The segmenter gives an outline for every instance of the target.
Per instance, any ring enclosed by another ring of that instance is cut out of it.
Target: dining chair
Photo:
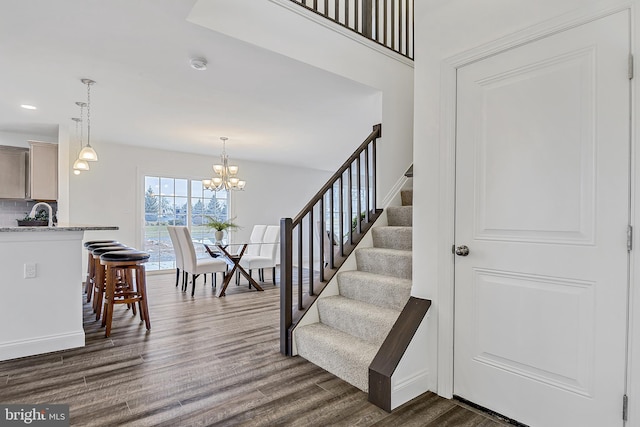
[[[260,250],[263,239],[267,226],[268,225],[254,225],[248,242],[250,243],[246,248],[243,256],[250,256],[248,255],[256,256],[260,255]],[[237,287],[240,283],[240,274],[236,271],[235,283]],[[242,250],[242,246],[239,246],[237,254],[239,255],[241,250]]]
[[[183,256],[183,268],[186,273],[192,275],[192,296],[194,296],[196,280],[200,275],[212,274],[212,285],[216,286],[216,273],[223,273],[223,278],[227,271],[227,263],[221,259],[197,259],[195,248],[188,228],[184,226],[176,226],[175,230]],[[183,287],[184,292],[186,289],[186,283]]]
[[[264,235],[268,225],[254,225],[249,240],[250,245],[248,245],[245,252],[245,256],[252,255],[260,255],[260,251],[261,245],[260,245],[263,241]]]
[[[267,226],[260,247],[260,251],[258,255],[244,255],[240,261],[240,265],[251,273],[253,269],[259,269],[260,280],[264,282],[264,268],[272,268],[273,280],[273,284],[276,284],[275,277],[276,279],[276,266],[278,262],[280,235],[280,226],[271,226]]]
[[[184,290],[186,280],[186,276],[187,274],[184,270],[184,257],[181,249],[179,240],[177,236],[176,226],[166,226],[171,240],[175,255],[176,265],[176,287],[178,286],[180,275],[181,270],[182,272],[182,286]]]

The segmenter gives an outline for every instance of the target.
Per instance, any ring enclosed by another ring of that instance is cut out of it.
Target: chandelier
[[[211,179],[202,180],[204,188],[212,191],[229,190],[243,190],[247,182],[237,177],[237,175],[239,168],[237,165],[229,165],[229,158],[226,152],[226,145],[227,137],[220,137],[223,143],[223,147],[221,157],[221,164],[213,164],[213,170],[215,174]]]

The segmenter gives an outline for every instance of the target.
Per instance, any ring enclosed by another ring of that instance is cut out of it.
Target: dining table
[[[227,273],[221,286],[217,289],[216,294],[217,297],[221,297],[225,296],[226,290],[228,285],[236,272],[240,273],[248,280],[250,289],[253,285],[256,291],[263,291],[263,289],[253,277],[242,267],[240,263],[249,245],[259,243],[225,243],[215,242],[217,243],[209,244],[203,243],[206,250],[211,257],[217,258],[221,258],[227,262],[231,267],[231,271]],[[232,248],[237,248],[236,251],[230,250]]]

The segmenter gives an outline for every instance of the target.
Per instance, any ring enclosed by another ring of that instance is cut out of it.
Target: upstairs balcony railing
[[[414,29],[413,20],[414,16],[413,5],[413,0],[290,0],[300,5],[364,36],[412,60],[414,52]]]
[[[381,124],[374,126],[373,131],[294,219],[288,218],[281,219],[280,227],[281,239],[280,283],[281,301],[281,352],[286,355],[292,355],[291,340],[292,330],[319,294],[379,216],[382,210],[377,208],[376,195],[376,140],[381,137]]]

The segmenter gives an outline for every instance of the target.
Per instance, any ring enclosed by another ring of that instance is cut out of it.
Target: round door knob
[[[455,253],[456,255],[461,256],[467,256],[469,253],[469,249],[466,245],[462,245],[457,247],[456,246]]]

